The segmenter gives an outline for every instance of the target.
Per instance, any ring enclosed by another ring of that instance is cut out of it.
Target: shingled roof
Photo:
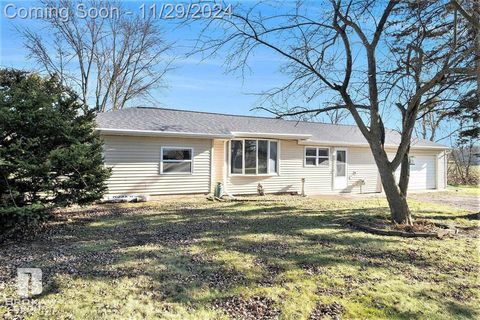
[[[97,114],[97,130],[104,134],[117,134],[168,135],[172,136],[201,135],[222,138],[231,138],[235,136],[252,136],[256,135],[260,137],[281,135],[294,137],[314,143],[322,143],[341,146],[346,145],[367,145],[367,142],[357,126],[349,125],[338,125],[314,122],[290,120],[253,116],[233,115],[160,108],[153,108],[137,107]],[[447,147],[430,141],[417,139],[411,143],[413,148],[433,148],[446,149]],[[392,130],[387,130],[385,145],[390,146],[396,146],[400,141],[400,134]]]

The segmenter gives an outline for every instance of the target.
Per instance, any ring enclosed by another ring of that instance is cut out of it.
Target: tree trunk
[[[402,160],[401,167],[401,171],[399,181],[399,185],[400,191],[406,198],[407,194],[408,186],[410,175],[410,163],[409,156],[410,146],[409,146]]]
[[[379,172],[383,188],[389,205],[392,221],[398,224],[405,224],[412,225],[413,221],[409,207],[407,202],[406,193],[403,193],[400,188],[395,179],[394,173],[395,171],[391,166],[388,160],[386,153],[381,150],[376,151],[372,150]],[[408,177],[407,179],[407,185],[408,183]]]

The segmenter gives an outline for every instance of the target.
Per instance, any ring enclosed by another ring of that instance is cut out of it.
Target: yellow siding
[[[213,174],[214,179],[213,184],[215,185],[219,182],[224,183],[223,179],[224,175],[225,165],[225,150],[224,146],[225,142],[224,140],[214,140],[214,157],[213,155],[214,163],[213,165],[214,175]]]
[[[112,169],[112,175],[108,181],[108,193],[112,195],[123,194],[146,194],[153,195],[199,193],[208,193],[210,185],[210,156],[212,144],[212,140],[204,139],[196,139],[174,138],[119,136],[103,136],[105,144],[104,149],[105,164]],[[194,148],[193,174],[189,175],[167,174],[160,174],[160,149],[165,146],[186,147]]]
[[[299,145],[296,140],[282,140],[279,144],[279,174],[272,176],[231,176],[228,172],[228,157],[223,140],[121,136],[103,136],[105,143],[104,153],[106,165],[113,168],[111,177],[108,182],[109,194],[141,194],[158,195],[204,193],[210,192],[217,182],[222,182],[229,193],[234,194],[256,194],[257,186],[260,182],[267,193],[292,192],[301,192],[301,179],[305,177],[305,191],[306,195],[325,194],[342,192],[363,193],[377,192],[381,191],[381,183],[373,157],[369,148],[342,148],[347,150],[347,188],[339,190],[333,190],[334,147],[330,147],[330,159],[328,164],[316,167],[304,167],[304,145]],[[160,149],[164,146],[189,147],[194,149],[193,175],[160,175]],[[437,188],[445,188],[445,152],[431,151],[420,151],[414,150],[411,155],[436,155],[436,174]],[[212,160],[213,164],[212,172],[210,164]],[[389,150],[390,157],[394,150]],[[366,184],[361,184],[362,179]]]
[[[301,192],[301,179],[305,177],[305,194],[319,194],[332,192],[331,188],[332,182],[332,161],[329,161],[328,166],[309,167],[305,167],[303,156],[305,146],[299,144],[295,141],[281,140],[280,145],[279,175],[271,176],[232,176],[227,173],[226,186],[229,193],[236,194],[253,194],[257,192],[257,184],[261,183],[266,193],[291,192]]]
[[[379,173],[372,154],[370,148],[348,148],[347,180],[348,187],[344,190],[340,190],[343,192],[362,193],[381,192],[381,183]],[[363,179],[364,185],[362,182]]]
[[[347,187],[343,189],[334,189],[333,184],[334,156],[335,148],[330,147],[330,160],[328,166],[304,167],[304,145],[300,145],[295,141],[281,140],[280,147],[279,175],[271,176],[231,176],[227,169],[226,186],[227,191],[232,194],[256,194],[257,186],[260,182],[267,193],[288,192],[301,192],[301,179],[305,177],[305,193],[309,195],[339,193],[343,192],[360,193],[382,192],[381,180],[371,150],[367,147],[340,147],[347,150]],[[215,144],[215,151],[216,155],[222,154],[224,158],[219,160],[216,156],[216,163],[222,163],[226,156],[223,144]],[[414,150],[411,155],[442,155],[435,151],[422,151]],[[442,177],[443,162],[438,160],[436,176]],[[221,152],[216,151],[221,145]],[[389,153],[395,151],[390,149]],[[220,182],[220,177],[216,178]]]

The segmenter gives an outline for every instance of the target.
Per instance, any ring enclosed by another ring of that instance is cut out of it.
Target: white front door
[[[334,178],[334,188],[337,189],[343,189],[347,188],[347,150],[345,149],[335,149],[335,155]]]

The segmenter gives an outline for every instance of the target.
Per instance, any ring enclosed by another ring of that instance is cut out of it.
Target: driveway
[[[452,207],[465,210],[476,213],[480,211],[480,197],[476,191],[465,192],[462,188],[458,190],[452,189],[447,191],[419,191],[415,192],[413,191],[408,193],[408,198],[423,202],[446,205]],[[362,201],[370,199],[385,199],[385,195],[382,193],[368,193],[364,194],[344,194],[322,195],[316,195],[311,197],[319,200],[342,201]]]
[[[470,211],[473,212],[480,212],[480,205],[479,196],[474,194],[466,194],[462,192],[458,192],[454,190],[451,191],[433,192],[427,192],[409,193],[409,198],[424,202],[436,203]]]

